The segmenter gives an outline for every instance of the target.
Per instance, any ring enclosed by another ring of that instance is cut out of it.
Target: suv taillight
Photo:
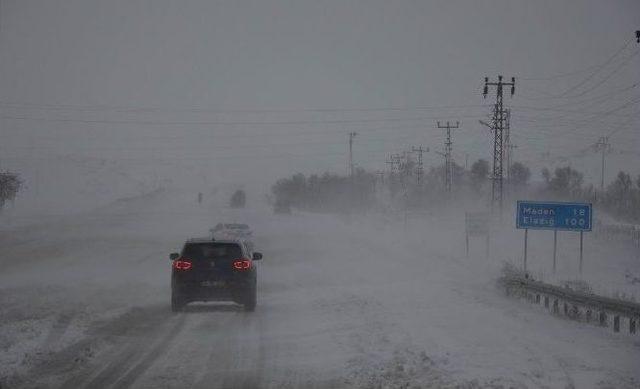
[[[251,261],[247,259],[242,258],[242,259],[235,260],[233,263],[233,267],[236,271],[237,270],[243,271],[251,269],[252,265]]]
[[[187,271],[191,269],[192,267],[192,263],[190,260],[183,258],[177,258],[179,259],[173,261],[173,268],[180,271]]]

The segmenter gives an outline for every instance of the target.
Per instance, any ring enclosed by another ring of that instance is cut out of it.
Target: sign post
[[[556,272],[557,242],[557,233],[559,230],[580,232],[580,247],[579,268],[580,274],[582,273],[583,261],[583,232],[588,232],[592,230],[592,205],[588,203],[548,202],[518,201],[517,206],[516,228],[525,230],[524,268],[526,274],[527,264],[528,229],[549,230],[554,230],[553,259],[553,271]]]
[[[465,231],[466,235],[465,239],[466,247],[466,252],[467,258],[469,255],[469,236],[486,236],[486,255],[488,258],[489,254],[490,237],[489,228],[489,218],[490,218],[488,213],[471,212],[467,212],[465,215]]]
[[[583,260],[583,231],[580,231],[580,247],[579,266],[579,270],[580,274],[582,274]]]
[[[524,269],[526,275],[527,269],[527,255],[528,237],[528,229],[525,229],[524,246]]]
[[[557,249],[557,230],[554,230],[554,235],[553,254],[553,272],[555,275],[556,271],[556,267]]]

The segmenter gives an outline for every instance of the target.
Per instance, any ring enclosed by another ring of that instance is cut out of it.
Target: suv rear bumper
[[[239,303],[243,303],[247,295],[252,292],[253,288],[255,287],[255,283],[248,280],[241,282],[229,282],[225,287],[203,286],[198,283],[174,283],[172,286],[172,291],[179,294],[186,302],[193,301],[233,301]]]

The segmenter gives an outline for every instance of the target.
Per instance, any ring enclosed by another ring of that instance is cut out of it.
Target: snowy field
[[[167,190],[116,202],[92,212],[54,218],[25,226],[3,227],[0,284],[0,384],[2,388],[184,388],[636,388],[640,386],[640,338],[552,316],[521,301],[506,298],[495,282],[504,259],[518,260],[521,241],[517,232],[494,245],[502,247],[486,260],[481,242],[472,241],[472,257],[465,259],[462,209],[459,216],[431,215],[404,221],[378,216],[342,217],[311,214],[276,216],[256,199],[247,210],[230,210],[214,199],[198,207],[192,193]],[[257,233],[256,246],[266,255],[259,267],[259,296],[257,312],[247,313],[233,304],[195,304],[179,315],[169,312],[169,253],[177,250],[186,237],[203,235],[216,221],[248,221]],[[624,269],[637,263],[621,259],[627,254],[594,260],[596,242],[588,239],[585,278],[596,279],[605,259],[616,264],[603,281],[620,279],[619,287],[639,296],[638,285],[624,285]],[[560,274],[569,277],[573,271],[567,258],[574,256],[567,241]],[[533,250],[531,266],[542,268],[543,253]]]

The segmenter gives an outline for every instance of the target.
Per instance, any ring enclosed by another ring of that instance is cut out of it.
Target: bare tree
[[[513,183],[517,185],[522,186],[526,185],[531,176],[531,172],[529,168],[520,162],[516,162],[511,165],[511,179]]]
[[[481,187],[488,177],[489,171],[489,164],[485,159],[480,159],[473,163],[470,170],[471,176],[471,181],[474,187],[477,188]]]
[[[0,211],[2,210],[6,201],[10,201],[14,200],[22,185],[22,181],[18,175],[14,173],[8,172],[0,172]]]

